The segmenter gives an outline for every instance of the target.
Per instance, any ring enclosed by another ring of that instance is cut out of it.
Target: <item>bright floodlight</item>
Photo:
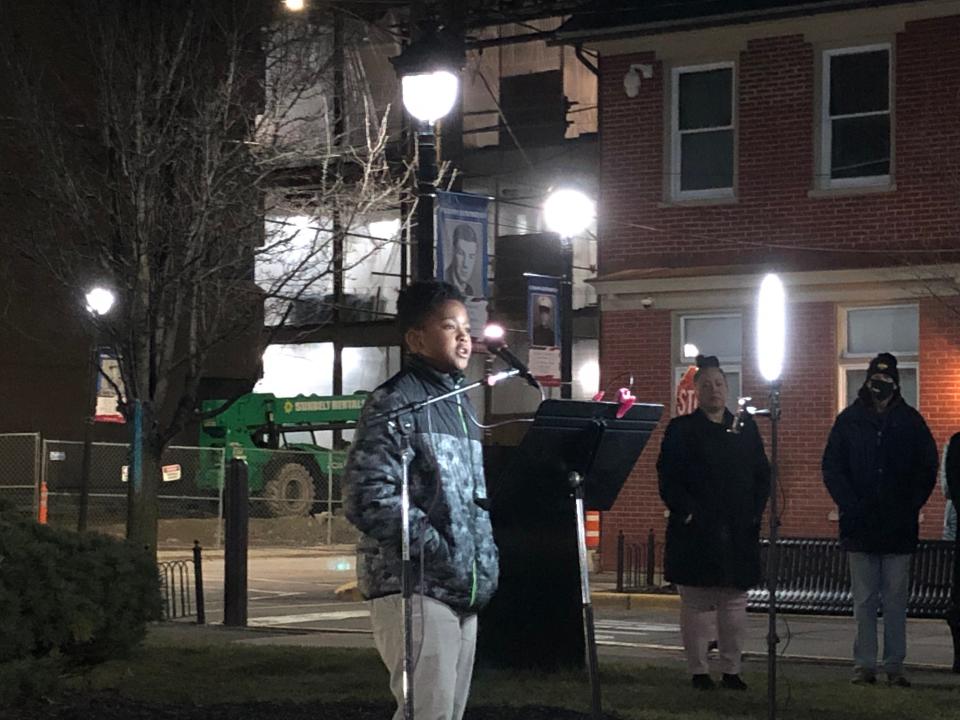
[[[571,189],[559,189],[550,194],[543,206],[544,218],[548,230],[555,232],[564,237],[572,237],[584,231],[594,219],[596,211],[594,201],[580,191]]]
[[[301,11],[305,8],[305,0],[284,0],[284,4],[288,11],[298,12]]]
[[[505,334],[504,328],[498,324],[490,324],[485,327],[484,334],[484,338],[488,340],[501,340]]]
[[[600,368],[597,360],[586,360],[580,367],[577,373],[577,378],[585,394],[591,397],[599,391],[600,375]]]
[[[404,107],[414,117],[423,122],[433,123],[450,112],[457,97],[459,83],[455,75],[445,70],[428,73],[406,75],[402,77],[402,96]]]
[[[760,372],[768,382],[776,382],[781,374],[785,350],[785,294],[783,284],[776,274],[767,274],[761,284],[758,300],[757,334],[758,359]]]
[[[691,343],[686,343],[683,347],[683,355],[685,359],[692,359],[696,358],[699,353],[699,349],[695,344]]]
[[[111,309],[115,301],[115,296],[110,290],[100,287],[95,287],[88,292],[85,297],[87,303],[86,308],[89,312],[98,316],[106,315]]]

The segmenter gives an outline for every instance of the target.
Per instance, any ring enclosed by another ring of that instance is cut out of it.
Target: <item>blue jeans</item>
[[[853,648],[855,669],[866,672],[876,672],[878,651],[877,638],[877,611],[882,606],[883,611],[883,630],[884,640],[882,668],[886,673],[901,673],[906,651],[906,608],[908,597],[908,585],[911,554],[879,554],[850,552],[848,555],[854,604],[854,615],[857,625],[857,633]]]

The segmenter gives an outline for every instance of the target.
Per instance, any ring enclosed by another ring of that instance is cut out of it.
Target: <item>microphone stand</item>
[[[776,720],[776,647],[779,640],[776,631],[776,596],[779,570],[777,545],[779,528],[778,495],[778,425],[781,413],[780,398],[780,383],[775,380],[770,390],[768,414],[771,422],[771,461],[769,527],[769,544],[767,561],[768,611],[767,661],[768,665],[768,720]]]
[[[780,392],[780,381],[775,381],[771,384],[768,409],[759,409],[746,405],[752,398],[742,396],[738,401],[738,411],[728,432],[738,433],[743,425],[744,415],[766,416],[771,420],[771,457],[769,523],[769,544],[767,558],[768,616],[767,654],[768,688],[768,720],[776,720],[776,649],[779,641],[776,630],[776,619],[777,615],[776,602],[779,566],[777,543],[779,532],[778,487],[778,426],[781,415]]]
[[[393,425],[401,437],[401,547],[402,551],[401,578],[401,606],[403,618],[402,636],[403,640],[403,664],[402,683],[404,720],[414,720],[413,661],[413,619],[412,615],[413,567],[410,551],[410,507],[409,468],[414,456],[409,437],[413,427],[411,416],[431,405],[461,395],[484,385],[491,385],[519,374],[519,369],[510,369],[440,395],[411,403],[396,409],[374,415],[365,425],[369,426],[384,423]]]

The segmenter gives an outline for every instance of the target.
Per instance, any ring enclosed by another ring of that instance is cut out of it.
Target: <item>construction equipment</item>
[[[266,514],[273,516],[308,515],[318,503],[323,511],[341,500],[340,477],[346,460],[347,450],[323,448],[317,442],[317,431],[354,430],[366,397],[363,393],[344,396],[301,395],[280,399],[271,394],[251,393],[241,397],[223,411],[203,421],[200,436],[200,447],[224,448],[224,463],[234,458],[247,461],[249,489],[252,498],[261,497]],[[221,468],[207,467],[199,473],[198,484],[202,487],[219,487]],[[204,413],[212,412],[226,404],[221,400],[208,400],[201,405]]]

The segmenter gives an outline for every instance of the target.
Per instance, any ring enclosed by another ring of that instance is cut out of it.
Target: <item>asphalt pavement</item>
[[[248,557],[248,628],[224,630],[223,626],[223,553],[204,553],[205,601],[208,627],[196,631],[221,634],[229,642],[283,645],[373,647],[367,604],[343,589],[356,579],[352,545],[305,549],[250,550]],[[669,595],[620,594],[612,591],[613,579],[608,573],[590,577],[600,657],[682,665],[678,597]],[[783,663],[794,664],[808,672],[817,666],[849,669],[854,633],[853,619],[779,614],[777,653]],[[960,676],[952,675],[953,648],[949,628],[943,620],[912,620],[908,620],[908,646],[907,671],[937,678],[936,682],[960,682]],[[749,664],[766,662],[768,617],[764,614],[749,614],[745,658]],[[184,557],[184,553],[167,553],[161,559]]]

